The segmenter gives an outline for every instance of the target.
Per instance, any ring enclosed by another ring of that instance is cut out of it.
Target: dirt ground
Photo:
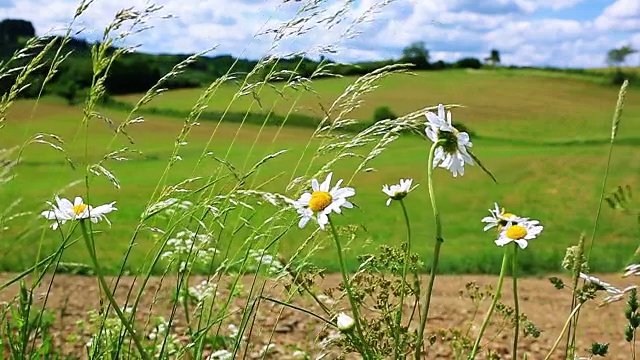
[[[36,292],[41,302],[48,286],[52,285],[46,307],[55,314],[56,320],[53,329],[56,345],[66,354],[72,354],[82,357],[86,352],[83,347],[89,337],[87,332],[79,332],[76,321],[87,318],[87,311],[100,308],[97,278],[86,276],[56,275],[51,282],[51,276],[45,277],[44,285]],[[294,345],[310,352],[312,360],[321,352],[320,345],[331,331],[320,321],[302,312],[264,301],[259,306],[251,339],[254,345],[253,355],[257,357],[257,349],[269,343],[269,336],[273,334],[271,341],[277,346],[269,352],[271,359],[294,359]],[[544,359],[560,332],[569,314],[571,297],[569,290],[556,290],[547,279],[552,275],[539,278],[524,278],[519,280],[520,308],[538,328],[544,330],[538,339],[526,338],[520,342],[519,359],[526,352],[530,359]],[[581,312],[578,342],[579,354],[584,356],[593,341],[610,343],[609,359],[631,359],[630,346],[624,339],[623,332],[625,321],[623,311],[625,302],[618,302],[599,308],[596,301],[586,304]],[[459,295],[469,281],[474,281],[480,285],[495,285],[497,279],[493,276],[468,275],[464,276],[439,276],[436,282],[427,332],[454,326],[465,328],[474,308],[470,300]],[[152,278],[146,287],[140,307],[139,321],[144,324],[150,313],[169,317],[171,310],[169,306],[176,280]],[[510,359],[512,331],[506,330],[488,343],[482,344],[499,352],[503,359]],[[453,359],[452,349],[447,345],[438,341],[425,354],[426,359]],[[603,280],[621,288],[637,283],[637,278],[622,278],[616,274],[598,276]],[[116,294],[118,301],[124,304],[128,290],[134,283],[135,278],[125,277],[121,281]],[[283,300],[282,283],[267,281],[264,293]],[[239,324],[239,313],[246,299],[240,296],[230,309],[235,315],[230,319],[231,323]],[[321,313],[318,305],[297,296],[293,301],[296,305]],[[3,303],[11,300],[17,293],[18,287],[13,285],[0,293],[0,299]],[[178,312],[173,329],[174,333],[183,334],[185,327],[184,315]],[[339,275],[327,275],[319,287],[335,287],[339,282]],[[502,300],[511,305],[511,280],[506,278]],[[482,307],[471,331],[475,334],[481,322],[486,307]],[[3,284],[15,274],[0,274],[0,280]],[[245,277],[245,290],[250,288],[253,277]],[[71,342],[68,334],[80,333],[78,339]],[[190,280],[194,285],[202,281],[203,277],[194,277]],[[553,359],[561,359],[557,350]],[[567,277],[558,276],[567,282]]]

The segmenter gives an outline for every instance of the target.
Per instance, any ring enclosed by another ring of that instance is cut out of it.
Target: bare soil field
[[[53,326],[56,346],[65,354],[81,358],[87,356],[84,346],[90,334],[78,330],[77,320],[87,320],[89,310],[98,310],[100,302],[97,279],[89,276],[61,275],[46,275],[43,284],[36,293],[36,301],[42,304],[47,287],[51,285],[46,307],[57,317]],[[294,345],[309,352],[312,359],[323,352],[321,345],[332,330],[321,321],[307,314],[263,300],[259,305],[250,337],[252,345],[247,352],[247,358],[258,357],[259,348],[272,342],[275,346],[266,358],[279,359],[294,359]],[[571,297],[569,289],[557,290],[548,282],[548,277],[519,279],[520,308],[537,327],[544,330],[538,339],[525,338],[520,341],[519,359],[526,352],[530,359],[543,359],[560,333],[569,314]],[[625,322],[623,311],[625,303],[621,301],[600,308],[598,299],[585,304],[581,312],[578,342],[579,355],[586,355],[593,341],[610,343],[609,359],[631,359],[630,346],[624,339],[623,333]],[[471,300],[460,295],[468,282],[475,281],[479,286],[490,285],[495,286],[497,278],[493,276],[466,275],[462,276],[441,276],[437,278],[427,331],[430,335],[441,328],[458,327],[466,330],[475,310]],[[140,324],[147,323],[150,314],[169,317],[171,313],[171,300],[175,287],[175,279],[168,278],[151,278],[143,295],[138,318]],[[501,354],[502,359],[511,359],[512,330],[507,329],[483,344]],[[453,353],[448,345],[439,340],[427,348],[426,359],[453,359]],[[257,283],[256,290],[264,286],[263,294],[282,300],[286,300],[283,283],[268,280]],[[120,282],[115,296],[124,305],[128,289],[137,289],[141,280],[125,276]],[[600,275],[601,279],[621,288],[635,284],[636,278],[622,278],[616,274]],[[246,297],[240,296],[230,308],[232,314],[227,323],[239,324]],[[290,302],[320,314],[320,308],[306,297],[294,296]],[[181,311],[177,311],[172,331],[182,337],[185,332],[185,317]],[[340,274],[329,274],[318,285],[319,289],[338,286]],[[2,307],[17,294],[18,286],[14,285],[0,293]],[[502,300],[508,305],[512,304],[511,281],[507,277],[504,284]],[[472,338],[478,329],[489,301],[485,301],[475,318],[475,324],[471,329]],[[254,277],[244,277],[245,291],[250,289]],[[0,274],[2,284],[12,278],[15,274]],[[564,340],[552,358],[559,360]],[[204,277],[191,277],[193,286],[202,281]],[[78,334],[75,340],[70,341],[69,334]],[[569,280],[566,276],[558,276],[568,284]],[[338,305],[346,307],[343,301]]]

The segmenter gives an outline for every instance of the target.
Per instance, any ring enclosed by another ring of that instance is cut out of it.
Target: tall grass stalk
[[[621,120],[628,84],[628,80],[625,80],[621,86],[616,104],[612,121],[610,140],[608,150],[607,159],[605,167],[599,200],[590,240],[589,250],[586,257],[589,259],[592,252],[593,246],[600,217],[602,206],[606,191],[606,186],[609,173],[613,149],[615,139],[617,135],[619,126]]]

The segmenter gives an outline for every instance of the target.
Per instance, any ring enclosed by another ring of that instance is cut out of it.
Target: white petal
[[[425,129],[425,132],[428,138],[435,143],[436,141],[437,143],[438,138],[436,130],[432,127],[431,126],[427,126]]]
[[[355,189],[350,187],[347,187],[339,189],[337,191],[333,191],[330,193],[332,197],[332,198],[336,199],[337,198],[343,198],[350,197],[355,195]]]
[[[311,193],[303,193],[300,198],[297,202],[298,205],[303,206],[308,206],[309,204],[309,202],[312,196]]]
[[[299,224],[299,228],[304,228],[310,219],[310,217],[304,216],[300,219],[298,226]]]
[[[339,189],[341,184],[342,184],[343,180],[344,179],[339,179],[338,181],[330,192],[331,193]]]
[[[341,206],[347,208],[353,208],[353,204],[346,200],[342,204]]]
[[[319,191],[320,189],[319,183],[318,183],[317,179],[312,179],[312,187],[313,191]]]
[[[386,206],[390,206],[392,199],[390,198],[388,198],[386,202]]]
[[[515,241],[519,246],[521,249],[525,249],[527,247],[528,243],[526,240],[521,239],[519,240],[515,240]]]
[[[499,246],[503,246],[510,243],[512,240],[505,237],[500,237],[499,239],[495,240],[495,244]]]
[[[442,122],[442,120],[435,114],[431,112],[427,112],[426,115],[428,122],[427,126],[430,127],[438,127]]]
[[[438,116],[441,121],[444,121],[445,117],[445,109],[443,105],[441,104],[439,104],[438,107]]]
[[[493,227],[497,226],[497,224],[496,223],[492,223],[487,225],[483,228],[483,231],[486,231]]]
[[[111,212],[115,210],[117,210],[118,209],[112,206],[116,202],[108,204],[102,205],[92,209],[90,210],[92,216],[97,215],[106,214]]]
[[[322,191],[329,192],[332,175],[332,172],[330,172],[327,176],[325,180],[321,185],[320,183],[320,191]]]
[[[58,206],[58,209],[61,211],[66,211],[73,208],[73,204],[68,200],[69,199],[56,197],[56,201]]]
[[[327,215],[323,213],[319,213],[317,217],[318,222],[319,226],[322,230],[325,230],[325,226],[329,221],[329,220]]]
[[[75,197],[73,205],[75,206],[83,204],[83,201],[81,197]]]

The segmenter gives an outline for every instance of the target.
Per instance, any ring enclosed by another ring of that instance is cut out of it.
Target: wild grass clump
[[[171,113],[182,118],[182,125],[163,155],[166,163],[160,176],[143,185],[152,189],[126,240],[112,238],[110,228],[123,210],[112,195],[128,185],[113,169],[113,163],[126,162],[138,154],[136,136],[146,129],[150,102],[164,93],[163,84],[179,74],[201,54],[185,59],[146,92],[133,107],[118,103],[121,119],[110,115],[105,85],[113,62],[135,47],[110,48],[138,31],[154,31],[147,25],[162,14],[161,8],[151,4],[144,8],[120,10],[92,49],[93,76],[90,91],[85,95],[75,139],[64,139],[54,132],[33,134],[22,146],[0,151],[0,187],[12,181],[26,149],[43,143],[59,155],[77,179],[62,189],[53,189],[38,211],[20,211],[20,198],[0,208],[0,235],[5,242],[40,239],[32,244],[39,249],[31,265],[0,286],[5,294],[17,288],[17,295],[1,307],[3,358],[49,358],[68,357],[153,359],[208,359],[348,356],[353,353],[364,359],[435,358],[435,343],[449,347],[455,359],[498,358],[504,355],[492,347],[494,341],[508,332],[510,358],[576,358],[580,311],[602,291],[607,291],[606,304],[626,299],[627,307],[620,325],[635,357],[635,334],[640,322],[635,285],[621,290],[589,274],[589,260],[601,212],[599,205],[591,238],[581,237],[577,246],[569,248],[562,264],[572,282],[567,286],[559,277],[551,280],[556,289],[570,289],[572,301],[564,327],[549,350],[535,353],[523,348],[522,338],[538,338],[543,331],[520,309],[518,274],[527,269],[529,247],[544,247],[546,226],[526,212],[494,204],[486,217],[473,220],[486,231],[487,250],[500,273],[495,288],[469,282],[460,294],[474,309],[465,323],[437,329],[432,322],[437,309],[431,306],[443,249],[456,239],[445,237],[449,223],[436,194],[449,184],[437,181],[436,172],[447,175],[448,182],[464,182],[469,171],[484,173],[498,188],[500,176],[483,164],[471,132],[453,120],[457,105],[428,106],[400,116],[382,116],[366,127],[351,115],[362,105],[364,96],[375,91],[383,79],[408,71],[407,65],[391,64],[361,76],[328,106],[322,106],[323,117],[314,122],[293,113],[298,98],[281,97],[290,107],[289,113],[276,115],[273,108],[239,114],[228,111],[212,113],[206,109],[222,85],[231,80],[240,84],[233,100],[250,96],[253,105],[261,107],[261,93],[277,80],[282,91],[311,92],[314,78],[333,76],[334,63],[323,62],[306,78],[294,70],[277,70],[280,58],[267,53],[249,74],[239,75],[232,69],[205,88],[189,112]],[[345,249],[360,249],[370,235],[365,224],[352,224],[342,216],[358,207],[357,175],[375,172],[376,159],[407,131],[424,138],[426,183],[419,184],[401,174],[397,184],[381,184],[379,211],[396,212],[404,223],[402,244],[385,244],[368,253],[359,252],[355,274],[349,271]],[[295,17],[261,32],[272,37],[272,52],[283,42],[321,28],[338,28],[344,40],[358,36],[358,27],[391,1],[375,4],[364,13],[352,14],[349,0],[341,8],[321,0],[296,2],[284,1],[279,6],[295,6]],[[19,93],[29,87],[29,73],[46,65],[52,77],[65,58],[60,43],[39,38],[31,41],[0,69],[2,74],[17,74],[13,88],[0,99],[0,127],[8,120],[7,113]],[[64,273],[90,275],[95,287],[81,290],[89,307],[65,334],[51,332],[57,320],[49,298],[57,278]],[[314,129],[302,153],[291,154],[278,136],[287,126],[304,124]],[[293,331],[292,313],[317,324],[308,343],[282,345],[280,334]],[[236,148],[243,128],[250,125],[260,127],[259,137],[268,125],[278,128],[265,153],[261,153],[257,137],[249,147]],[[336,286],[322,287],[326,267],[313,261],[320,248],[331,248],[342,278]],[[630,209],[631,189],[622,187],[605,199],[608,164],[600,200],[627,214],[638,215]],[[118,269],[105,271],[100,248],[124,241],[128,242]],[[238,125],[226,151],[211,151],[219,126],[227,120]],[[216,120],[205,147],[194,152],[189,141],[204,120]],[[627,83],[623,83],[615,113],[610,142],[611,150],[618,131]],[[429,196],[430,207],[413,213],[407,205],[420,191]],[[284,257],[279,251],[285,235],[294,233],[299,242],[294,253]],[[70,246],[86,252],[86,264],[64,260]],[[305,53],[335,51],[336,44],[328,44],[284,57],[298,56],[302,67]],[[432,256],[424,259],[414,251],[417,242],[432,245]],[[82,1],[64,38],[69,40],[74,23],[92,3]],[[415,233],[414,223],[433,221],[433,234]],[[595,342],[588,357],[607,354],[608,344]],[[511,285],[512,300],[501,298],[505,280]],[[80,153],[70,153],[67,141],[81,141]],[[247,155],[241,162],[231,162],[230,153],[240,151]],[[143,261],[133,261],[133,249],[145,252]],[[627,275],[639,273],[637,263],[627,267]],[[339,165],[351,168],[350,172],[333,173]],[[272,165],[287,158],[287,167]],[[191,170],[182,164],[190,157]]]

